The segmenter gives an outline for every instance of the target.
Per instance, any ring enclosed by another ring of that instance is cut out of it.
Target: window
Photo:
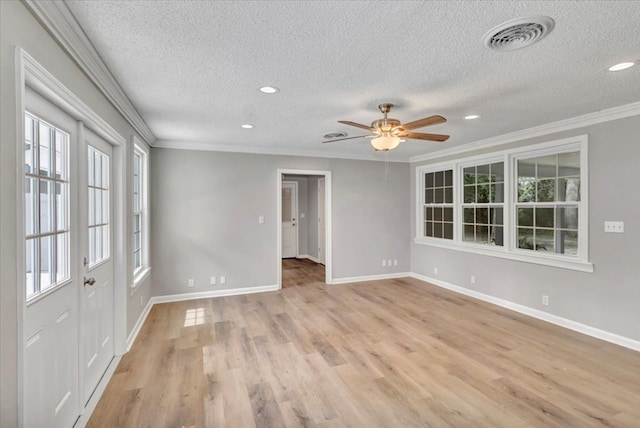
[[[578,255],[578,229],[580,190],[580,151],[563,153],[517,159],[517,194],[516,211],[518,248],[529,250],[571,255]]]
[[[417,167],[417,226],[416,243],[450,248],[511,259],[592,272],[594,267],[588,261],[587,224],[587,135],[455,161],[445,164]]]
[[[49,124],[33,115],[25,113],[25,199],[26,271],[26,294],[27,300],[70,279],[69,205],[69,193],[68,156],[69,134]]]
[[[110,177],[109,156],[90,146],[88,146],[88,232],[89,256],[88,265],[90,268],[106,260],[110,257],[109,238],[110,234],[109,229],[109,218],[110,208],[109,187]]]
[[[132,203],[133,207],[132,248],[132,260],[134,280],[134,289],[141,282],[149,271],[148,260],[148,231],[147,208],[148,152],[140,145],[135,142],[133,157],[133,199]]]
[[[453,182],[453,170],[451,169],[437,171],[424,173],[424,197],[423,201],[424,217],[424,221],[423,236],[427,237],[447,239],[452,240],[454,236],[454,231]]]
[[[463,232],[462,241],[503,246],[504,204],[504,162],[463,167]]]

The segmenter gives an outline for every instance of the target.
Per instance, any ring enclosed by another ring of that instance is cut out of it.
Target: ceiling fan
[[[374,121],[369,126],[349,121],[337,121],[340,123],[353,126],[373,132],[373,135],[364,135],[323,141],[323,143],[330,143],[347,140],[361,138],[372,138],[371,142],[376,151],[388,151],[397,147],[403,139],[414,139],[441,142],[447,141],[449,135],[425,133],[409,132],[414,129],[445,123],[446,119],[442,116],[436,115],[420,119],[403,124],[399,120],[387,117],[387,116],[394,104],[385,103],[378,106],[384,117]]]

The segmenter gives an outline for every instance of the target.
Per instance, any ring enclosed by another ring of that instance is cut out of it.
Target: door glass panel
[[[90,267],[110,257],[109,238],[109,221],[110,199],[109,183],[110,179],[109,174],[109,156],[90,146],[88,148],[88,161],[90,165],[88,169],[88,180],[89,184],[88,189],[88,241],[89,267]]]
[[[292,221],[292,189],[288,188],[282,188],[282,221],[285,222]]]
[[[69,134],[29,113],[25,113],[25,159],[24,176],[25,208],[24,215],[26,242],[25,255],[25,279],[26,295],[28,299],[36,296],[41,292],[59,284],[70,278],[69,233],[69,173],[68,166]]]

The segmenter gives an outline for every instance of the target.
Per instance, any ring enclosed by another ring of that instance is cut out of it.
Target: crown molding
[[[243,146],[203,143],[205,142],[189,142],[165,140],[157,140],[153,146],[155,148],[159,148],[183,150],[208,151],[271,155],[306,157],[336,159],[355,160],[402,163],[408,163],[407,159],[399,159],[385,158],[383,154],[377,153],[381,157],[376,156],[376,152],[361,155],[357,154],[351,154],[329,153],[315,150],[286,149],[273,147]]]
[[[572,118],[554,122],[481,140],[448,149],[441,150],[422,155],[412,156],[409,161],[413,163],[436,159],[440,158],[503,145],[527,139],[601,123],[633,116],[640,115],[640,102],[632,103]]]
[[[148,126],[137,111],[88,38],[72,13],[64,1],[22,0],[25,4],[54,38],[67,52],[114,106],[149,145],[153,145],[156,138]]]

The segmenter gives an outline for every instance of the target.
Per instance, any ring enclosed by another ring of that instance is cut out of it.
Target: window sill
[[[131,290],[130,295],[133,295],[137,290],[144,280],[150,275],[151,267],[147,267],[145,268],[140,270],[134,277],[133,283],[131,286]]]
[[[448,242],[439,242],[445,240],[440,240],[425,238],[414,238],[414,244],[431,246],[472,253],[512,260],[567,269],[584,272],[593,273],[594,267],[592,263],[563,257],[546,256],[542,254],[529,255],[519,251],[509,251],[502,247],[487,245],[482,246],[478,245],[459,244],[452,241]]]

